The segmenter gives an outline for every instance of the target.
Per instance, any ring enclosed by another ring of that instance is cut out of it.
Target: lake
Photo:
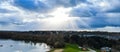
[[[21,41],[7,40],[0,39],[0,52],[46,52],[50,50],[50,48],[47,44],[43,43],[37,43],[29,42]]]

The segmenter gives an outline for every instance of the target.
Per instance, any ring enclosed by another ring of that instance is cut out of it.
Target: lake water
[[[50,48],[47,44],[43,43],[37,43],[35,44],[31,42],[25,43],[25,41],[21,41],[7,40],[1,40],[0,38],[0,52],[46,52],[50,50]]]

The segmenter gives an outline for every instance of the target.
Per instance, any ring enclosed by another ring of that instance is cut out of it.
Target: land
[[[43,42],[51,46],[52,50],[53,48],[55,52],[57,51],[70,52],[70,51],[73,52],[78,52],[83,50],[77,46],[79,46],[85,48],[87,48],[88,50],[88,48],[99,51],[101,48],[102,47],[109,47],[115,50],[112,52],[115,52],[120,51],[120,32],[107,32],[91,31],[92,32],[88,31],[0,31],[0,39],[6,39],[19,40],[23,40],[27,42],[31,41],[35,43],[39,42]],[[56,48],[60,48],[61,49],[56,49]]]
[[[59,48],[53,49],[49,52],[100,52],[100,50],[94,50],[87,48],[85,49],[87,50],[83,50],[82,47],[78,46],[80,45],[67,43],[66,44],[64,48]]]
[[[48,52],[63,52],[65,50],[62,48],[55,48],[57,49],[53,49]]]

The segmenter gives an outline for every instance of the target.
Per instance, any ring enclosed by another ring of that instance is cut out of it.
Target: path
[[[52,52],[63,52],[63,49],[56,49]]]

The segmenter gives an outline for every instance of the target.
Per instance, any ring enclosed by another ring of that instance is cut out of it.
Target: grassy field
[[[81,49],[80,49],[78,45],[74,44],[69,44],[67,43],[64,49],[64,52],[79,52],[83,50]],[[87,49],[87,51],[88,51],[88,50]]]
[[[96,49],[95,48],[96,52],[102,52],[100,50]]]
[[[77,44],[72,44],[66,43],[65,48],[56,48],[51,50],[50,52],[54,52],[56,50],[63,49],[63,52],[89,52],[89,50],[84,51],[80,48],[79,47]],[[97,51],[95,52],[100,52],[100,50],[94,49],[95,50]]]

